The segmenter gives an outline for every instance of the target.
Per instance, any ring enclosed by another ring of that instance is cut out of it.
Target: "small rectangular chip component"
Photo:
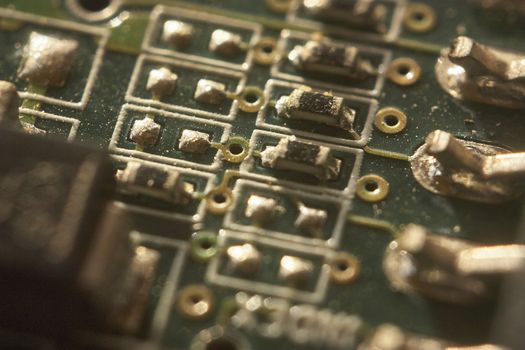
[[[343,46],[311,40],[302,45],[298,45],[289,53],[288,57],[292,64],[298,69],[308,72],[333,75],[340,75],[352,80],[365,80],[370,76],[373,70],[371,62],[366,59],[361,58],[360,50],[354,46]]]
[[[331,180],[336,179],[339,175],[341,165],[341,161],[333,156],[332,151],[329,147],[317,145],[311,143],[299,141],[294,136],[281,139],[275,147],[269,146],[261,153],[262,164],[269,167],[286,170],[291,170],[308,174],[311,174],[321,180]]]
[[[343,98],[317,92],[306,91],[301,89],[296,89],[288,96],[284,96],[279,99],[276,104],[277,114],[281,117],[308,120],[336,127],[352,132],[356,111],[345,106]]]

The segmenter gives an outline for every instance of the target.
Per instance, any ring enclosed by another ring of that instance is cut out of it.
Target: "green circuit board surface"
[[[415,3],[408,1],[384,1],[390,14],[387,34],[372,34],[320,25],[290,2],[288,11],[278,11],[263,0],[206,0],[184,1],[123,0],[108,18],[91,21],[72,11],[65,0],[0,0],[0,80],[13,81],[24,94],[20,117],[56,138],[94,145],[111,153],[117,169],[124,169],[130,159],[177,168],[195,191],[190,203],[175,206],[155,199],[120,194],[114,199],[125,206],[131,218],[131,237],[162,253],[141,331],[133,336],[153,342],[163,349],[189,349],[202,330],[227,329],[240,344],[250,349],[316,349],[337,348],[327,327],[337,327],[337,321],[320,320],[320,312],[334,316],[356,316],[370,329],[387,322],[407,331],[466,345],[489,343],[497,300],[473,306],[450,305],[394,291],[383,271],[383,254],[402,226],[415,222],[436,233],[484,244],[507,244],[515,241],[522,210],[522,197],[499,204],[482,204],[433,194],[425,189],[413,177],[409,159],[431,131],[441,128],[462,139],[496,145],[515,151],[525,151],[523,111],[457,100],[445,93],[436,80],[434,68],[441,51],[458,35],[466,35],[486,44],[525,53],[523,21],[509,22],[500,12],[488,13],[464,0],[418,0],[417,4],[428,5],[435,15],[435,26],[421,34],[409,28],[404,13]],[[379,70],[374,79],[356,84],[344,78],[297,73],[285,57],[293,47],[321,34],[323,40],[360,47]],[[71,38],[81,43],[66,85],[44,89],[17,78],[24,47],[32,31]],[[275,100],[303,85],[342,96],[357,109],[355,128],[361,138],[351,139],[345,131],[308,121],[284,120],[275,113]],[[259,153],[288,135],[330,146],[343,162],[339,179],[324,181],[299,173],[263,167]],[[240,299],[255,295],[286,304],[286,309],[311,307],[303,325],[311,336],[299,337],[300,322],[289,315],[279,323],[280,331],[268,336],[260,326],[272,315],[262,313],[255,326],[236,326],[229,318]],[[224,251],[229,244],[251,242],[259,246],[264,257],[258,273],[239,277],[228,269]],[[298,289],[286,286],[276,275],[282,255],[299,256],[312,262],[312,278]],[[169,18],[181,18],[199,29],[188,49],[175,50],[160,40],[160,25]],[[249,196],[254,194],[277,199],[284,214],[263,228],[244,215]],[[215,28],[235,31],[248,46],[242,54],[226,60],[207,49],[210,35]],[[149,70],[165,66],[178,75],[176,92],[162,100],[153,98],[146,88]],[[328,214],[324,229],[313,236],[296,228],[297,202],[324,209]],[[203,317],[189,317],[180,309],[180,294],[190,286],[211,292],[209,310]],[[329,277],[329,260],[343,251],[359,261],[359,277],[348,283],[335,283]],[[203,78],[225,83],[229,99],[219,106],[202,104],[192,97],[198,80]],[[154,146],[140,147],[128,138],[134,121],[150,116],[162,127],[159,140]],[[386,134],[373,125],[376,112],[392,106],[407,115],[407,128],[396,134]],[[389,189],[385,199],[371,202],[356,194],[356,180],[371,173],[387,181]],[[413,59],[422,71],[417,83],[403,87],[386,74],[395,59]],[[201,154],[188,154],[176,146],[185,128],[209,134],[213,147]],[[265,39],[269,49],[258,41]]]

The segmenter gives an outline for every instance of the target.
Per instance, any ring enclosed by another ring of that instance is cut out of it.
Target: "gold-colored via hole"
[[[197,319],[201,319],[210,314],[214,307],[214,298],[212,293],[205,285],[190,285],[180,290],[177,300],[177,306],[180,313],[188,318]]]
[[[387,71],[387,77],[393,82],[398,85],[405,86],[409,86],[414,84],[420,80],[421,74],[421,68],[419,64],[414,59],[406,57],[402,57],[392,61]]]
[[[433,29],[437,22],[437,17],[435,12],[433,8],[427,4],[419,3],[412,3],[407,7],[404,18],[404,26],[409,30],[415,33],[424,33],[429,31]]]
[[[373,174],[369,174],[362,177],[357,181],[356,188],[356,192],[359,198],[365,201],[370,202],[378,202],[386,198],[389,192],[389,183],[385,179],[378,175]]]
[[[276,59],[277,55],[277,51],[276,49],[277,43],[275,39],[271,37],[265,37],[260,40],[253,48],[254,56],[254,60],[259,64],[266,65],[270,65],[274,63]]]
[[[293,0],[266,0],[267,7],[271,10],[278,13],[287,13],[290,8],[293,2]]]
[[[262,90],[255,86],[248,86],[237,96],[237,100],[239,104],[239,107],[242,111],[250,113],[258,112],[263,106],[265,102],[264,94]]]
[[[390,107],[385,108],[377,112],[374,119],[374,126],[379,130],[384,133],[389,134],[395,134],[399,133],[405,129],[407,125],[407,117],[405,113],[400,110],[396,108]]]
[[[206,201],[206,206],[207,210],[213,214],[218,214],[216,215],[224,214],[228,209],[231,205],[233,201],[233,197],[232,193],[230,189],[226,187],[218,187],[213,189],[207,194],[205,199]]]
[[[343,252],[336,255],[330,263],[330,269],[331,279],[335,282],[341,284],[345,284],[350,283],[356,280],[360,273],[360,263],[358,259],[354,256],[347,253]]]
[[[241,137],[231,137],[222,147],[222,152],[224,157],[228,162],[233,163],[241,163],[249,154],[249,142]]]

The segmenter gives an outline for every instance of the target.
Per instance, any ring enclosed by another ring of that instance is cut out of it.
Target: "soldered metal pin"
[[[360,57],[360,50],[354,46],[344,46],[310,40],[304,46],[298,45],[289,53],[288,57],[290,61],[296,68],[304,71],[339,76],[358,81],[365,80],[373,74],[374,68],[369,60],[364,59]]]
[[[343,98],[335,96],[325,93],[313,92],[302,89],[294,89],[290,95],[280,97],[275,106],[278,116],[293,119],[297,119],[308,120],[340,128],[345,130],[355,136],[356,133],[353,128],[354,121],[356,115],[356,111],[346,106]]]
[[[341,160],[335,158],[332,151],[329,147],[313,144],[308,142],[298,141],[294,135],[290,137],[281,139],[276,146],[268,146],[261,154],[262,165],[273,168],[285,170],[291,170],[312,175],[321,180],[334,180],[339,176],[341,165]]]
[[[410,159],[413,173],[420,184],[431,192],[475,201],[493,203],[505,201],[513,198],[520,193],[520,188],[512,178],[522,177],[525,173],[525,152],[513,153],[503,148],[471,141],[459,140],[449,133],[440,130],[436,130],[427,136],[425,144],[418,149]]]
[[[491,276],[525,272],[525,245],[513,244],[506,245],[484,246],[464,240],[431,233],[423,227],[411,224],[406,226],[398,237],[388,246],[384,261],[384,270],[392,285],[397,289],[404,292],[416,292],[429,297],[443,301],[455,303],[467,303],[480,301],[492,296],[493,286],[482,276]]]
[[[444,50],[435,67],[436,74],[438,81],[446,92],[458,99],[467,100],[509,108],[525,108],[525,54],[500,49],[480,44],[471,38],[461,36],[453,40],[449,48]]]

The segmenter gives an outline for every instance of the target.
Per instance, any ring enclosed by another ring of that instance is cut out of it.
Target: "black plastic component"
[[[87,264],[88,256],[96,241],[96,230],[112,190],[114,177],[111,163],[104,154],[86,147],[8,130],[0,130],[0,327],[56,335],[66,334],[67,330],[93,316],[94,310],[90,303],[90,291],[83,287],[80,277]]]

